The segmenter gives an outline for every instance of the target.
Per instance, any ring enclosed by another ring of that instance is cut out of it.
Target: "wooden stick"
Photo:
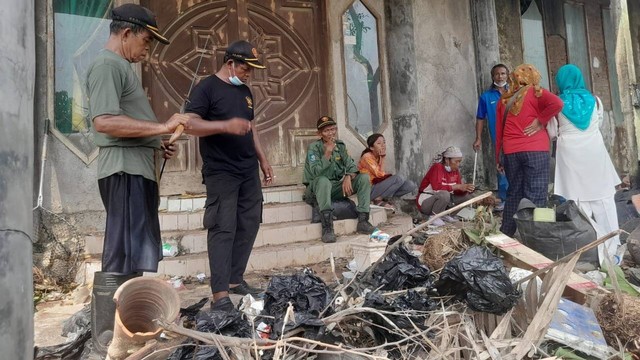
[[[579,254],[592,249],[603,243],[607,240],[623,232],[623,230],[618,229],[606,235],[601,238],[594,241],[567,255],[553,263],[547,266],[536,271],[520,280],[515,283],[516,286],[523,283],[554,268],[559,265],[572,259],[574,255]]]
[[[184,125],[181,124],[177,126],[169,140],[168,144],[172,144],[183,134],[184,130]]]

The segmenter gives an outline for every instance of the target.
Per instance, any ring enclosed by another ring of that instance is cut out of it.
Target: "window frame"
[[[51,134],[63,144],[86,165],[90,165],[97,157],[99,152],[97,145],[90,153],[86,153],[79,148],[74,142],[70,140],[66,134],[58,130],[55,117],[55,81],[56,77],[55,64],[55,23],[54,0],[45,0],[46,12],[46,64],[47,68],[46,91],[46,107],[45,112],[47,119],[50,119],[52,126],[48,127]],[[113,8],[126,3],[130,3],[139,4],[139,0],[113,0]],[[139,77],[141,73],[139,64],[136,64],[135,71]]]
[[[349,111],[348,107],[349,100],[348,96],[345,54],[345,34],[342,28],[342,17],[349,7],[353,5],[356,1],[360,1],[374,18],[376,23],[376,32],[378,59],[380,72],[379,79],[380,95],[379,93],[380,103],[380,117],[381,121],[377,129],[372,129],[372,133],[382,133],[386,130],[390,123],[388,119],[387,112],[388,106],[386,84],[386,71],[387,61],[383,50],[384,46],[383,30],[384,28],[384,18],[368,0],[351,0],[341,9],[340,26],[340,63],[342,70],[342,83],[344,91],[344,99],[345,128],[366,147],[366,136],[356,131],[349,121]]]

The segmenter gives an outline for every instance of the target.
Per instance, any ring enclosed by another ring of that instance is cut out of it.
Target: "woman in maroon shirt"
[[[471,194],[475,189],[474,185],[462,183],[459,167],[462,160],[462,154],[459,148],[452,146],[448,148],[436,158],[421,182],[418,195],[416,201],[418,208],[423,214],[430,215],[437,214],[445,210],[452,204],[459,204],[469,199]],[[444,224],[440,219],[436,219],[431,225],[439,226]],[[449,216],[441,218],[446,221],[455,221]]]
[[[521,199],[526,198],[530,200],[538,207],[546,206],[549,180],[549,158],[550,142],[546,127],[548,121],[561,111],[564,105],[561,99],[547,90],[540,87],[541,76],[534,66],[528,64],[524,64],[517,67],[511,74],[509,80],[509,90],[502,97],[497,108],[496,131],[496,156],[498,171],[505,171],[509,184],[502,222],[501,231],[508,236],[514,236],[517,227],[513,217]],[[511,103],[505,122],[503,120],[505,109]]]

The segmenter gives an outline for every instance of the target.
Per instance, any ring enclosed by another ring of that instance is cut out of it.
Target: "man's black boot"
[[[322,235],[321,240],[325,243],[332,243],[336,242],[336,236],[334,232],[333,223],[333,217],[332,210],[322,210],[321,213]]]
[[[369,213],[363,212],[359,212],[358,215],[357,231],[358,233],[370,235],[375,229],[375,227],[368,221],[369,219]]]

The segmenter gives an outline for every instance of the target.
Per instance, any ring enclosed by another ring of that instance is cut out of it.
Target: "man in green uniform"
[[[333,210],[331,206],[332,200],[342,199],[356,193],[358,201],[356,209],[358,213],[357,232],[370,235],[375,229],[369,222],[371,183],[367,174],[360,174],[354,161],[347,152],[345,144],[337,138],[337,124],[331,117],[323,116],[317,122],[318,135],[320,139],[310,144],[308,149],[304,172],[303,182],[307,187],[304,197],[309,198],[314,196],[317,201],[321,215],[322,231],[322,242],[331,243],[337,241],[333,228]]]

